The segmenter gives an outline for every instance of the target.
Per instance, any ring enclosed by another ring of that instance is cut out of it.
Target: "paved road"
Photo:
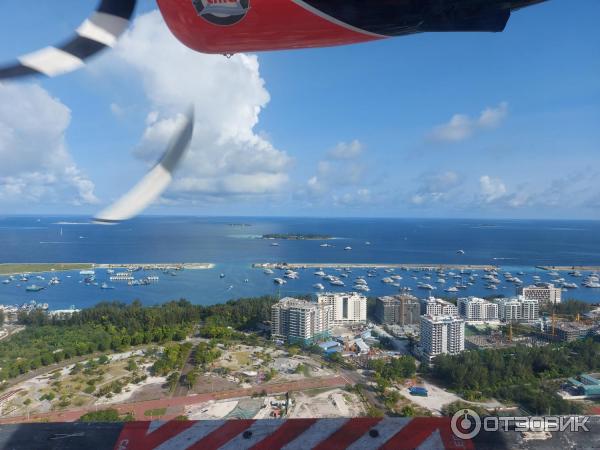
[[[346,377],[341,376],[322,378],[314,378],[291,382],[267,384],[247,389],[238,389],[219,392],[194,395],[120,404],[116,405],[104,405],[100,408],[94,407],[67,411],[36,414],[29,417],[23,416],[0,419],[0,424],[11,424],[38,421],[42,420],[52,422],[70,422],[75,421],[85,413],[99,409],[112,408],[116,409],[121,413],[133,413],[136,420],[150,420],[148,416],[144,416],[144,412],[151,409],[168,408],[172,410],[182,410],[185,406],[209,401],[250,396],[254,393],[259,393],[264,390],[268,394],[272,394],[320,388],[331,388],[344,386],[350,382]],[[178,414],[173,413],[160,419],[170,419]]]

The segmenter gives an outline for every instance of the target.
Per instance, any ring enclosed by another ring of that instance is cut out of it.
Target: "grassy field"
[[[144,416],[151,417],[153,416],[156,417],[162,416],[166,414],[166,408],[159,408],[155,409],[147,410],[144,412]]]
[[[76,270],[91,269],[94,265],[90,263],[2,263],[0,266],[0,275],[7,275],[27,273],[34,273],[56,271]]]

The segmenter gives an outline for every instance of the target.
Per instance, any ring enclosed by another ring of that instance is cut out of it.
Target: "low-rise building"
[[[575,395],[577,395],[589,398],[596,398],[600,397],[600,377],[595,374],[583,374],[578,377],[580,379],[573,378],[569,378],[567,383]]]
[[[483,322],[496,321],[499,319],[498,310],[498,305],[480,298],[474,297],[469,297],[467,298],[459,298],[457,303],[459,315],[464,318],[468,322],[472,322],[479,323]]]
[[[528,300],[537,300],[541,304],[553,304],[561,302],[561,296],[562,292],[561,288],[555,287],[552,283],[547,285],[533,285],[525,287],[520,287],[517,291],[518,295],[522,296]]]
[[[280,340],[290,343],[299,343],[303,345],[308,345],[330,337],[333,323],[333,309],[330,305],[320,304],[304,300],[287,297],[282,299],[271,308],[271,334],[273,339]]]
[[[434,316],[426,315],[421,318],[420,349],[424,356],[430,360],[436,356],[442,354],[457,354],[463,351],[465,343],[465,321],[455,316]]]
[[[403,326],[420,324],[420,306],[419,301],[415,296],[403,294],[401,295],[379,297],[376,299],[375,316],[380,323],[388,325],[399,325]]]

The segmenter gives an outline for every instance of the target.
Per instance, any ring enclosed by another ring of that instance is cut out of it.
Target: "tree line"
[[[19,313],[18,322],[27,326],[24,330],[0,342],[0,380],[7,380],[32,370],[78,356],[88,355],[95,352],[122,351],[132,346],[154,343],[159,344],[183,340],[197,327],[211,331],[216,335],[226,330],[233,334],[237,330],[251,330],[260,323],[270,319],[270,308],[277,300],[271,296],[230,301],[224,304],[204,306],[192,304],[184,299],[159,305],[144,306],[137,300],[129,304],[118,302],[104,302],[92,307],[73,313],[71,317],[65,318],[53,317],[40,310]]]

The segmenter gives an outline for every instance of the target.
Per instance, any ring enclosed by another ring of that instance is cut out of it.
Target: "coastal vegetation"
[[[227,338],[243,336],[240,331],[252,330],[260,323],[270,318],[270,306],[277,301],[272,297],[265,297],[242,299],[211,306],[193,305],[185,299],[154,306],[144,306],[138,301],[128,304],[116,302],[102,303],[75,313],[68,319],[52,317],[40,310],[20,313],[18,320],[26,329],[0,342],[0,380],[7,380],[36,369],[76,357],[99,352],[123,351],[131,347],[146,344],[164,344],[183,340],[196,330],[206,336]],[[207,364],[215,354],[208,356]],[[163,371],[159,363],[157,370]],[[165,364],[171,365],[170,359]]]
[[[567,414],[580,412],[580,406],[575,403],[566,401],[556,394],[562,380],[583,373],[600,369],[600,342],[596,339],[589,339],[563,344],[552,344],[541,347],[533,347],[519,346],[511,348],[469,351],[454,356],[442,355],[436,357],[430,375],[439,383],[457,392],[467,400],[474,400],[493,397],[499,400],[514,403],[534,414]]]
[[[0,263],[0,275],[9,275],[27,273],[35,273],[56,271],[79,270],[89,269],[93,268],[93,264],[89,263]]]

